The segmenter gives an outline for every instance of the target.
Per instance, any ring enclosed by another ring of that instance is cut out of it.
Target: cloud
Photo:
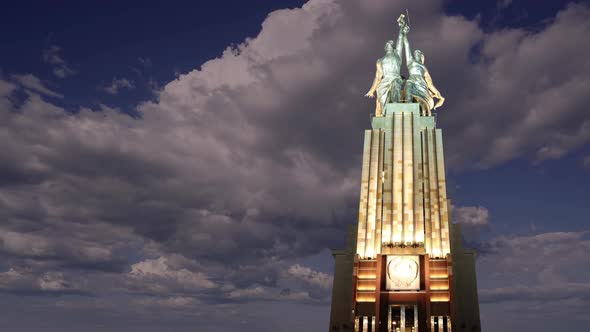
[[[84,292],[80,291],[77,286],[66,280],[61,272],[51,271],[46,272],[39,276],[30,273],[17,271],[11,268],[10,270],[0,273],[0,291],[21,295],[43,295],[78,294],[84,294]]]
[[[230,291],[227,295],[228,299],[240,301],[258,301],[262,300],[271,301],[307,301],[311,300],[309,294],[305,291],[293,292],[287,289],[280,290],[275,288],[260,286],[255,286],[244,289],[238,289]]]
[[[590,169],[590,156],[587,156],[583,158],[582,162],[583,166],[587,169]]]
[[[482,246],[482,255],[478,261],[478,272],[480,287],[480,297],[483,302],[494,303],[509,301],[540,303],[550,306],[560,300],[569,299],[579,299],[584,302],[590,302],[590,293],[589,272],[585,267],[590,263],[590,259],[584,254],[590,247],[590,239],[587,232],[556,232],[525,236],[501,236],[491,240]]]
[[[589,302],[590,298],[590,284],[586,283],[563,283],[555,285],[529,286],[523,286],[505,287],[490,289],[485,289],[481,291],[479,295],[483,303],[489,303],[514,301],[519,302],[553,302],[566,299],[579,298]]]
[[[112,95],[117,95],[120,91],[120,90],[124,88],[131,89],[135,88],[135,86],[132,82],[125,78],[117,79],[119,78],[114,78],[110,85],[106,86],[100,87],[100,89]]]
[[[301,264],[297,260],[344,243],[346,226],[355,222],[360,176],[363,130],[367,128],[372,102],[362,97],[373,77],[375,60],[381,56],[384,42],[393,36],[392,18],[406,10],[402,3],[387,1],[309,1],[301,8],[273,11],[264,22],[260,33],[161,87],[155,101],[145,101],[133,110],[141,115],[136,118],[104,105],[95,110],[83,108],[73,114],[40,96],[60,97],[31,75],[14,76],[10,81],[0,80],[0,152],[0,199],[3,224],[0,254],[7,267],[23,275],[11,280],[29,280],[24,288],[15,281],[3,283],[4,291],[41,288],[39,280],[49,271],[57,272],[45,282],[58,288],[61,280],[95,296],[103,312],[118,312],[122,303],[146,303],[129,317],[151,317],[144,313],[161,308],[158,317],[174,315],[178,307],[194,308],[222,327],[238,323],[203,307],[226,305],[241,313],[240,300],[256,304],[279,299],[284,303],[326,303],[330,276]],[[475,20],[441,14],[442,2],[412,3],[411,12],[422,20],[412,28],[410,42],[426,54],[426,65],[447,101],[437,119],[445,134],[445,151],[451,170],[475,164],[485,168],[518,158],[538,159],[559,158],[587,142],[585,122],[587,50],[579,43],[588,33],[588,6],[572,4],[536,32],[516,29],[484,32]],[[496,303],[522,290],[501,290],[514,286],[529,287],[521,275],[536,279],[530,287],[547,285],[549,279],[583,284],[573,272],[564,276],[561,268],[577,269],[573,262],[585,262],[566,242],[586,244],[573,234],[499,238],[487,244],[479,259],[483,300]],[[489,224],[486,208],[460,207],[456,220],[475,225]],[[275,303],[256,306],[264,309],[240,320],[261,323],[261,313],[274,310]],[[20,88],[28,92],[22,103],[14,104],[10,96]],[[62,295],[69,316],[79,302]],[[546,253],[554,264],[545,269],[539,256]]]
[[[166,294],[176,292],[180,290],[188,293],[205,289],[215,288],[216,284],[207,278],[205,274],[201,272],[194,272],[184,268],[176,268],[172,265],[167,257],[160,257],[157,259],[149,259],[133,264],[128,276],[132,279],[133,287],[145,287],[154,292]]]
[[[301,8],[272,12],[264,23],[259,35],[223,52],[221,56],[165,85],[155,101],[144,102],[137,109],[142,119],[134,119],[114,110],[103,107],[101,113],[82,108],[75,116],[33,94],[21,105],[6,107],[2,110],[6,116],[5,133],[13,139],[7,150],[5,173],[13,186],[26,186],[46,210],[59,211],[58,218],[125,227],[136,236],[157,243],[161,250],[206,260],[239,262],[245,266],[273,258],[279,261],[316,253],[328,246],[337,246],[345,237],[346,223],[352,223],[358,192],[362,131],[366,126],[366,111],[373,106],[361,97],[372,76],[374,59],[381,54],[383,41],[391,38],[388,26],[392,13],[402,10],[393,5],[374,2],[362,5],[327,1],[311,1]],[[561,18],[535,35],[513,30],[485,35],[474,22],[458,17],[440,16],[438,4],[418,6],[414,12],[428,19],[412,30],[411,41],[415,48],[423,48],[434,79],[444,92],[452,93],[465,84],[476,90],[463,90],[477,100],[489,97],[480,84],[494,78],[483,75],[515,49],[545,38],[544,34],[561,27]],[[462,118],[451,126],[441,125],[447,133],[450,160],[467,154],[487,159],[489,155],[471,151],[486,151],[487,143],[496,145],[492,127],[476,131],[482,140],[462,140],[465,144],[452,143],[486,121],[463,122],[481,109],[468,107],[449,96],[448,108],[440,116],[441,120]],[[481,42],[486,62],[469,63],[471,48]],[[30,225],[46,224],[50,220],[46,214],[27,216]],[[471,221],[484,222],[483,210],[476,210],[473,215],[466,212]],[[35,92],[49,94],[37,84]],[[483,116],[503,117],[506,113],[495,113]],[[467,130],[451,130],[461,123]],[[503,102],[502,97],[490,101]],[[563,15],[572,15],[569,8]]]
[[[23,75],[12,75],[11,78],[28,91],[32,91],[40,93],[46,96],[54,97],[59,98],[63,98],[64,96],[47,88],[40,80],[40,79],[35,76],[31,74],[27,74]]]
[[[465,206],[461,207],[453,207],[453,217],[455,223],[475,225],[487,225],[489,221],[489,213],[487,208],[480,206]]]
[[[315,271],[308,267],[302,266],[298,264],[294,264],[288,269],[287,274],[292,277],[303,281],[313,286],[327,289],[331,289],[333,280],[333,277],[325,273]]]
[[[152,66],[152,62],[150,58],[148,57],[138,57],[138,62],[143,66],[147,68],[151,67]]]
[[[41,58],[42,61],[53,66],[53,74],[62,79],[75,74],[75,73],[70,67],[62,55],[62,48],[55,45],[51,45],[43,51]]]
[[[497,3],[497,8],[500,9],[505,9],[511,5],[512,4],[512,0],[499,0]]]
[[[580,330],[588,323],[587,309],[590,304],[590,272],[587,268],[590,260],[585,253],[590,249],[590,239],[586,230],[579,232],[556,232],[516,236],[500,236],[486,242],[479,251],[477,270],[480,306],[482,314],[482,325],[492,330],[525,324],[538,324],[541,330],[551,330],[554,321],[565,315],[571,315],[569,326]],[[503,316],[503,320],[494,318]]]
[[[285,289],[289,291],[296,290],[308,294],[309,299],[319,302],[329,303],[332,294],[333,276],[323,272],[316,271],[309,267],[298,264],[294,264],[289,267],[283,277],[284,281]]]
[[[462,155],[478,155],[479,161],[473,160],[482,167],[489,167],[516,158],[529,155],[538,161],[560,158],[590,141],[589,128],[590,124],[581,111],[589,98],[584,92],[589,88],[584,56],[590,52],[590,47],[581,47],[576,41],[590,31],[590,7],[580,4],[571,4],[538,32],[519,29],[506,29],[484,35],[481,41],[481,55],[470,72],[474,74],[472,88],[449,98],[463,100],[464,104],[443,119],[447,133],[461,127],[461,134],[448,135],[446,146],[461,146]],[[453,149],[449,152],[453,163],[466,159]]]

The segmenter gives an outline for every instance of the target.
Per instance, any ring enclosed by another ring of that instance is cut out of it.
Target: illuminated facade
[[[330,331],[389,332],[423,332],[480,331],[475,272],[475,252],[462,249],[458,225],[450,224],[450,204],[447,195],[442,132],[436,125],[435,117],[421,111],[419,103],[387,103],[381,116],[372,117],[372,129],[365,131],[358,225],[351,235],[347,249],[333,251],[336,262],[330,326]]]

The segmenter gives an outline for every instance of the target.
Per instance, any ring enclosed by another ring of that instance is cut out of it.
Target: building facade
[[[481,331],[475,272],[475,252],[463,249],[459,226],[451,223],[450,204],[447,194],[442,131],[436,127],[436,117],[421,111],[419,103],[387,103],[381,116],[372,117],[372,128],[365,131],[358,223],[356,228],[352,229],[347,248],[343,250],[334,250],[335,270],[330,326],[330,331],[387,332],[420,332]]]

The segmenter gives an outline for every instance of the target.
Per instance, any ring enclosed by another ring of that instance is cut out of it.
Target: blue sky
[[[373,101],[363,97],[372,80],[375,59],[381,56],[383,44],[396,32],[395,18],[408,7],[411,17],[410,43],[423,50],[432,79],[447,99],[437,118],[443,130],[450,195],[454,206],[453,221],[465,225],[467,242],[479,249],[478,272],[483,330],[555,330],[555,319],[566,313],[572,316],[571,328],[579,330],[589,322],[590,284],[588,223],[590,175],[589,60],[590,4],[578,1],[334,1],[233,1],[213,3],[181,1],[129,3],[112,2],[26,1],[5,5],[0,15],[0,242],[0,307],[7,315],[0,329],[26,331],[229,331],[321,330],[327,328],[333,264],[329,249],[343,247],[348,226],[356,221],[363,130],[368,128]]]

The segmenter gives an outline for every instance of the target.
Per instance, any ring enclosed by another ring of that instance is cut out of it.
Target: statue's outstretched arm
[[[372,85],[366,96],[371,97],[373,97],[375,91],[382,78],[382,67],[380,61],[377,61],[376,66],[376,74]]]
[[[400,27],[395,50],[397,56],[401,59],[402,55],[403,42],[405,34],[403,31],[403,27],[404,26]]]
[[[410,47],[409,42],[407,37],[407,33],[406,32],[403,36],[404,48],[406,59],[406,63],[409,68],[412,63],[413,63],[413,58],[412,56]]]

